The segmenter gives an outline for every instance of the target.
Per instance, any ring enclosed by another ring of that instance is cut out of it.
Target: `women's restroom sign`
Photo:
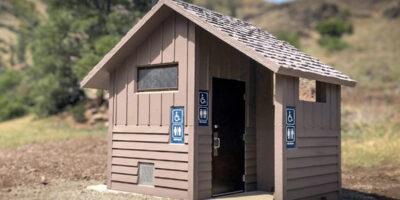
[[[198,122],[199,126],[208,126],[209,116],[209,98],[208,91],[206,90],[200,90],[199,93],[199,97],[198,108],[199,106],[198,115]]]
[[[296,146],[296,112],[295,107],[288,107],[290,106],[286,107],[286,144],[287,148],[295,148]]]
[[[171,113],[170,136],[170,142],[174,144],[184,144],[184,107],[171,107]]]

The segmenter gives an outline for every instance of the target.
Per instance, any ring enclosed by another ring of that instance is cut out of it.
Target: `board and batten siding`
[[[173,13],[152,31],[145,40],[132,51],[125,61],[123,65],[110,73],[110,124],[108,174],[108,187],[112,189],[182,199],[189,199],[193,193],[193,155],[194,115],[195,45],[195,25],[179,14]],[[137,66],[142,66],[167,63],[178,63],[178,90],[174,91],[140,92],[136,91]],[[185,106],[185,145],[174,145],[169,143],[170,106]],[[155,167],[154,176],[154,187],[142,186],[138,185],[138,169],[139,163],[153,163]]]
[[[276,192],[275,190],[276,199],[320,199],[322,196],[329,200],[334,200],[339,199],[341,184],[340,123],[340,86],[326,83],[317,82],[326,88],[326,103],[299,101],[299,79],[295,77],[276,75],[275,84],[275,138],[275,149],[276,153],[275,162],[275,173],[276,179],[275,184]],[[286,149],[285,136],[285,110],[286,106],[296,106],[296,129],[297,137],[296,148],[290,149]]]
[[[272,73],[268,72],[270,70],[262,70],[256,71],[257,67],[262,67],[256,65],[251,59],[205,31],[200,29],[196,29],[196,56],[198,59],[196,63],[197,73],[196,86],[196,90],[208,90],[210,95],[210,108],[212,108],[212,77],[243,81],[246,85],[245,104],[246,115],[245,130],[245,191],[257,190],[257,172],[262,170],[257,168],[257,146],[256,133],[257,129],[264,134],[273,134],[273,130],[269,132],[261,127],[256,127],[256,72],[266,73],[258,78],[260,78],[258,90],[270,98],[270,101],[260,102],[266,99],[260,97],[258,102],[268,104],[268,109],[272,108],[272,85],[267,85],[262,88],[261,83],[269,84],[268,80],[272,80]],[[211,197],[212,188],[212,116],[210,116],[208,127],[196,126],[197,140],[197,168],[198,198],[203,199]],[[267,175],[271,175],[272,183],[267,188],[273,188],[273,140],[270,148],[272,155],[270,162],[270,168],[272,172]],[[264,119],[273,119],[273,112],[271,111],[269,116],[265,116],[260,122]],[[271,95],[268,94],[267,90],[271,90]]]

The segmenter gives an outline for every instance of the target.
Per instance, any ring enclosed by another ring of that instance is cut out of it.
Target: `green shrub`
[[[316,28],[319,33],[323,36],[339,37],[339,38],[344,34],[351,34],[353,31],[353,27],[351,23],[351,22],[338,18],[329,18],[318,23]]]
[[[344,49],[348,47],[348,44],[344,41],[340,39],[342,38],[336,37],[327,36],[323,36],[318,41],[320,46],[324,47],[330,51],[339,51]]]
[[[16,71],[14,70],[6,69],[0,73],[0,121],[2,121],[10,119],[24,115],[27,111],[24,100],[25,95],[20,93],[18,89],[20,81],[22,80],[21,72]]]
[[[0,99],[0,121],[3,121],[11,119],[22,116],[23,115],[26,113],[26,109],[23,103],[20,99],[16,99],[15,97],[11,97],[8,95],[6,96],[1,96]]]
[[[285,41],[294,46],[297,48],[300,48],[301,44],[300,43],[300,38],[298,33],[292,32],[280,31],[279,33],[278,31],[277,37],[280,41],[281,40]]]
[[[79,123],[83,123],[87,121],[86,117],[85,116],[85,108],[83,104],[81,103],[76,105],[72,107],[71,106],[70,112],[71,112],[73,117],[75,121]]]

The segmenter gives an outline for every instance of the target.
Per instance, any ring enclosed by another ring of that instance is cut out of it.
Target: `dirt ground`
[[[103,194],[87,190],[86,187],[90,185],[103,184],[105,179],[106,159],[106,142],[104,138],[94,137],[38,144],[27,145],[13,150],[0,150],[0,199],[153,199],[152,197],[144,196],[138,196],[127,194]],[[345,167],[343,171],[343,195],[344,199],[374,200],[377,199],[400,199],[400,167],[392,166],[383,166],[375,169],[357,168],[351,169]]]
[[[392,166],[388,165],[374,168],[351,168],[343,167],[342,176],[343,180],[343,187],[349,190],[362,192],[365,194],[367,192],[372,199],[400,199],[400,166]]]
[[[78,180],[104,180],[105,176],[106,162],[106,143],[105,139],[92,137],[83,138],[64,141],[50,142],[43,144],[38,144],[26,145],[14,150],[0,150],[0,188],[5,188],[26,185],[30,185],[51,183],[53,179]]]

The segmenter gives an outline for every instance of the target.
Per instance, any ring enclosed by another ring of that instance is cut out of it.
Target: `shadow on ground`
[[[342,199],[345,200],[400,200],[399,198],[393,198],[380,195],[371,193],[367,193],[349,189],[343,188],[342,191]]]

